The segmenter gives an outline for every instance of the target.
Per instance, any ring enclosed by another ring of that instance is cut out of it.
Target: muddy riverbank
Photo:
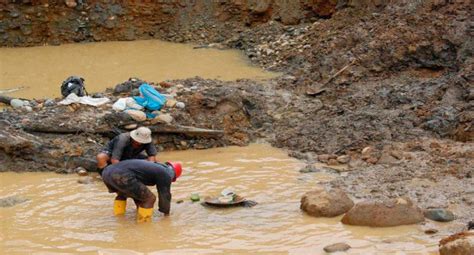
[[[277,147],[286,147],[280,142],[281,137],[295,134],[295,121],[313,122],[317,120],[290,116],[308,111],[303,106],[314,106],[314,104],[305,104],[309,99],[304,95],[299,96],[277,88],[276,80],[263,83],[246,80],[235,82],[195,79],[173,81],[163,86],[155,84],[162,93],[176,93],[176,99],[186,104],[186,109],[169,108],[162,111],[171,115],[175,121],[170,124],[143,122],[136,122],[126,115],[114,112],[110,104],[97,108],[83,105],[63,106],[59,105],[45,106],[41,101],[32,112],[10,109],[1,113],[2,120],[2,162],[1,171],[44,171],[73,172],[78,167],[83,167],[90,171],[95,171],[94,156],[109,139],[118,132],[126,132],[127,126],[146,125],[156,132],[153,140],[161,150],[203,149],[231,145],[244,146],[255,140],[265,140]],[[384,139],[382,144],[359,137],[361,143],[325,143],[323,139],[343,139],[346,122],[340,121],[337,127],[326,125],[320,133],[333,134],[332,137],[321,137],[321,145],[311,149],[297,150],[289,148],[289,155],[305,160],[310,170],[301,175],[311,175],[315,172],[330,172],[340,175],[337,179],[323,184],[329,187],[343,188],[356,199],[380,199],[388,197],[407,196],[424,208],[446,208],[455,212],[458,217],[458,227],[464,227],[463,223],[473,217],[472,182],[473,144],[435,138],[426,130],[420,129],[417,137],[413,136],[406,140],[392,141]],[[123,92],[124,88],[132,90],[137,88],[141,81],[123,83],[115,88],[123,93],[101,93],[115,101],[118,97],[129,96],[131,92]],[[307,116],[317,114],[320,120],[332,118],[322,111],[310,111]],[[301,112],[293,110],[287,117],[279,111],[299,106]],[[184,128],[190,126],[204,129],[195,131]],[[363,119],[351,119],[356,123],[364,123]],[[348,129],[347,134],[358,130]],[[366,129],[358,132],[371,132]]]

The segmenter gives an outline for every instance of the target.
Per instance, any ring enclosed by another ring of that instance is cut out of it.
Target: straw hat
[[[152,142],[151,131],[149,128],[144,127],[140,127],[130,132],[130,135],[133,140],[142,144],[147,144]]]

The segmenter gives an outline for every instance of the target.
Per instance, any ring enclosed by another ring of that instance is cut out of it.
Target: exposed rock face
[[[63,0],[61,4],[47,4],[49,1],[0,1],[0,16],[4,22],[0,22],[0,46],[11,46],[40,45],[46,43],[56,44],[66,42],[115,40],[130,40],[156,38],[166,38],[181,42],[186,41],[194,41],[203,36],[209,38],[208,27],[217,26],[229,32],[229,27],[236,26],[261,24],[273,20],[279,21],[286,25],[306,22],[315,17],[329,17],[336,12],[336,4],[341,7],[364,8],[375,6],[371,2],[380,2],[375,0],[359,0],[355,1],[321,0],[290,1],[286,0],[253,0],[243,1],[239,0],[225,1],[206,0],[198,1],[144,1],[139,5],[124,1],[89,1]],[[222,36],[218,34],[213,34],[211,41],[222,41]],[[186,30],[190,32],[181,34],[180,30]]]
[[[440,248],[439,251],[441,255],[470,255],[474,254],[474,231],[467,231],[465,232],[457,233],[441,240],[439,244]]]
[[[301,204],[300,208],[308,214],[312,216],[319,217],[334,217],[342,214],[346,212],[355,205],[353,202],[346,194],[343,190],[339,189],[326,190],[322,188],[318,188],[318,189],[308,192],[303,196],[301,200]]]
[[[362,202],[355,205],[350,211],[346,213],[342,219],[343,224],[378,227],[386,227],[404,225],[419,223],[423,221],[424,219],[422,211],[408,199],[400,198],[383,201],[384,202],[372,201]]]

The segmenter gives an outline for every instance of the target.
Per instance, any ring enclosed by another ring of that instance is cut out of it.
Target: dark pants
[[[102,174],[102,178],[110,193],[116,193],[121,196],[132,198],[137,202],[143,202],[154,195],[147,187],[136,178],[134,174],[127,171],[121,170],[115,170],[111,171],[106,169]]]

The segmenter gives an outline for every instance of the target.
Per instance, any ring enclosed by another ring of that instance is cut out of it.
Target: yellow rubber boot
[[[114,215],[124,215],[126,210],[126,200],[114,200]]]
[[[137,214],[137,221],[138,223],[147,222],[151,221],[153,213],[153,208],[146,208],[138,207]]]

